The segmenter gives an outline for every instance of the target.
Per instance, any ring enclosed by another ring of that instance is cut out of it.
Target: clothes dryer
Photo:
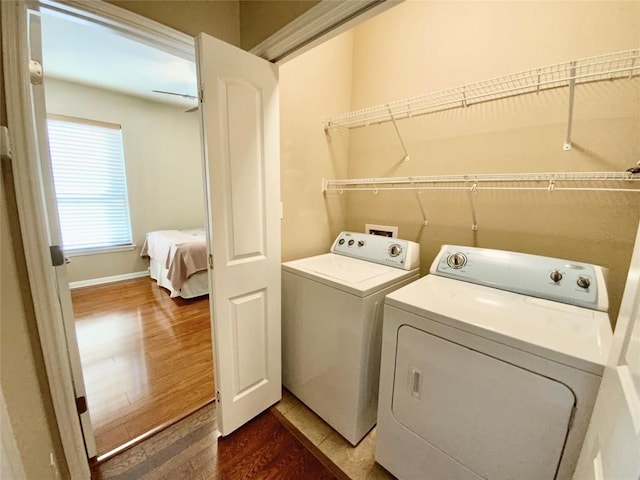
[[[401,239],[351,232],[342,232],[333,243],[330,253],[284,263],[282,267],[283,296],[282,313],[283,385],[352,444],[357,444],[376,422],[384,296],[419,277],[419,244]]]
[[[588,264],[511,252],[444,245],[432,265],[430,274],[388,296],[385,304],[376,454],[376,460],[400,479],[441,480],[508,480],[567,480],[572,477],[604,369],[612,335],[607,310],[607,295],[602,268]]]

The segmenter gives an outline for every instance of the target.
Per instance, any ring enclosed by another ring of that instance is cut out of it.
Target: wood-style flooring
[[[215,421],[215,403],[207,406],[163,431],[102,464],[92,467],[92,480],[165,480],[262,479],[311,480],[348,479],[346,475],[304,437],[278,412],[273,408],[265,412],[225,438],[218,438]]]
[[[193,300],[171,299],[168,293],[148,277],[71,290],[78,341],[87,394],[87,399],[99,456],[157,427],[184,417],[214,398],[212,347],[208,297],[201,297]]]

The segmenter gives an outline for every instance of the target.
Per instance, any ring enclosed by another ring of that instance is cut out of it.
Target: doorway
[[[140,256],[146,233],[159,230],[205,227],[205,208],[194,63],[103,27],[62,14],[43,10],[41,17],[46,115],[87,127],[103,123],[120,127],[130,218],[131,245],[92,249],[79,247],[67,253],[70,263],[67,268],[75,321],[74,325],[91,424],[95,435],[98,460],[113,455],[128,445],[182,418],[213,399],[214,386],[209,301],[206,295],[191,299],[174,298],[148,276],[148,260]],[[99,157],[88,155],[80,161],[86,165]],[[57,192],[61,189],[54,164],[53,175]],[[62,225],[62,236],[65,245],[71,244]],[[96,187],[84,177],[74,180]],[[73,197],[72,215],[79,200]],[[52,164],[58,160],[52,147]],[[94,205],[91,217],[99,216]],[[58,194],[58,210],[61,214],[61,200]],[[50,144],[53,132],[49,129]]]

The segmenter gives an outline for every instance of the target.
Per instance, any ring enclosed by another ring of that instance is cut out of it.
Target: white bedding
[[[184,250],[190,246],[197,248],[201,257],[203,257],[205,234],[203,227],[192,229],[154,231],[147,234],[140,256],[148,256],[150,260],[150,276],[161,286],[169,290],[171,297],[192,298],[209,294],[209,288],[206,261],[200,258],[200,262],[196,267],[191,261],[187,279],[183,263],[179,265],[182,269],[176,268],[176,264],[184,260]],[[176,277],[176,271],[180,271],[185,278]],[[180,258],[175,258],[178,251]]]

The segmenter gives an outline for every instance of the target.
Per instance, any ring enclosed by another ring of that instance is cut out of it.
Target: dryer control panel
[[[463,246],[443,245],[431,267],[430,273],[437,275],[531,296],[602,311],[608,311],[608,296],[604,277],[605,269],[599,266],[567,260],[521,253]]]
[[[338,254],[406,270],[412,270],[419,267],[419,244],[406,240],[356,232],[341,232],[334,242],[331,248],[332,253]]]

